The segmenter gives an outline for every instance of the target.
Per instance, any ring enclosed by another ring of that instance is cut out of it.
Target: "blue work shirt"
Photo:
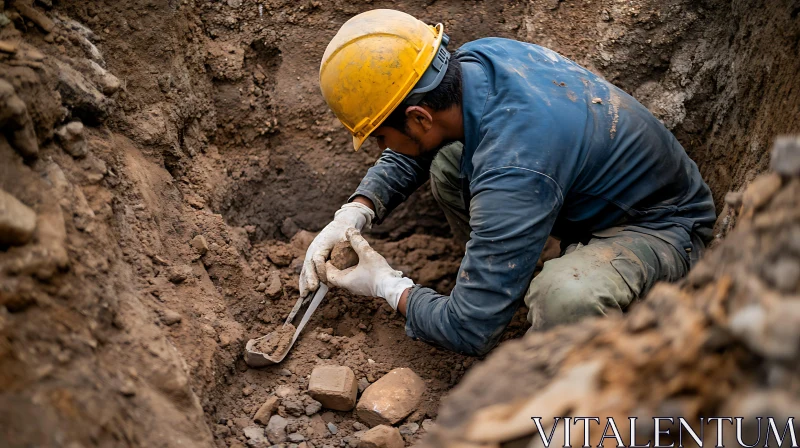
[[[634,98],[586,69],[548,49],[536,45],[498,38],[487,38],[465,44],[453,55],[462,68],[464,142],[461,175],[468,190],[471,234],[454,288],[448,297],[424,287],[415,286],[408,298],[406,334],[462,354],[483,355],[495,345],[524,298],[547,235],[581,235],[619,226],[660,237],[675,246],[690,264],[688,253],[710,239],[715,213],[712,195],[694,163],[666,127]],[[366,175],[353,196],[364,195],[375,204],[378,222],[429,178],[430,160],[414,159],[387,149]]]

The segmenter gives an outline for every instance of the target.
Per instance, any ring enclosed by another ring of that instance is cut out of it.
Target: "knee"
[[[558,263],[552,263],[559,260],[554,260],[545,264],[543,271],[533,280],[525,298],[525,302],[529,309],[528,319],[534,330],[547,329],[558,325],[573,323],[587,317],[602,316],[619,307],[602,295],[602,289],[595,285],[591,278],[580,274],[577,269]]]

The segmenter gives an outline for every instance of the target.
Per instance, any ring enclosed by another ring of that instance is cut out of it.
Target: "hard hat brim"
[[[353,141],[354,151],[358,151],[363,144],[366,139],[366,136],[364,139],[360,139],[360,138],[354,135],[353,136]]]

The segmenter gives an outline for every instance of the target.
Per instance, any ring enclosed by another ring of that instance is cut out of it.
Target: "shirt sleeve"
[[[550,177],[532,170],[516,167],[504,167],[486,171],[473,181],[471,187],[470,217],[471,237],[458,274],[456,285],[450,296],[441,295],[428,288],[416,287],[411,292],[407,306],[406,332],[410,336],[466,355],[481,356],[494,347],[519,306],[532,278],[537,261],[563,202],[562,193],[558,184]]]
[[[374,166],[370,168],[358,187],[348,201],[352,201],[357,196],[363,196],[369,198],[375,206],[376,218],[375,223],[380,223],[393,210],[402,203],[415,191],[429,179],[429,174],[431,159],[427,158],[413,158],[388,149],[382,154]]]

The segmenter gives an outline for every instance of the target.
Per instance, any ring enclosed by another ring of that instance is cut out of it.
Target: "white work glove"
[[[382,256],[369,246],[358,230],[351,228],[346,231],[347,239],[358,256],[359,261],[356,266],[343,270],[339,270],[328,261],[325,266],[328,283],[346,289],[355,294],[367,296],[380,297],[384,298],[393,309],[397,309],[400,298],[405,290],[414,286],[414,282],[410,279],[402,276],[402,272],[393,269]]]
[[[371,209],[362,203],[352,202],[343,205],[335,214],[334,218],[315,238],[309,246],[304,261],[299,281],[299,289],[302,298],[318,290],[320,279],[325,280],[324,275],[325,262],[335,244],[345,240],[345,231],[349,228],[355,228],[359,230],[370,227],[375,215]]]

